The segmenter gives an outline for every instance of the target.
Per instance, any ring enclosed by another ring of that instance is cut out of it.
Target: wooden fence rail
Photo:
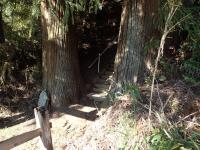
[[[36,121],[36,125],[37,129],[24,133],[3,141],[1,142],[0,143],[0,149],[4,150],[8,150],[26,142],[35,138],[39,136],[40,138],[40,145],[41,149],[49,150],[53,150],[51,134],[50,127],[51,129],[51,125],[49,122],[49,115],[48,110],[46,110],[42,112],[35,108],[34,111]]]

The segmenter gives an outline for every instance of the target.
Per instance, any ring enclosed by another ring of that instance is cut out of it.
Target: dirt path
[[[87,106],[80,105],[76,104],[78,105],[72,105],[67,109],[63,112],[54,112],[51,117],[50,122],[52,122],[52,134],[53,146],[55,150],[63,149],[61,148],[65,145],[66,141],[73,138],[77,137],[77,138],[84,134],[86,127],[90,125],[97,117],[97,113],[96,108]],[[6,128],[0,129],[0,141],[4,139],[6,139],[22,133],[27,132],[33,129],[35,129],[35,124],[34,119],[28,121]],[[36,138],[13,149],[16,150],[35,150],[39,149],[38,140],[38,138]]]
[[[66,150],[91,150],[95,149],[100,150],[105,150],[110,149],[115,150],[119,145],[116,140],[119,139],[121,135],[117,132],[113,132],[114,127],[118,125],[118,119],[121,115],[124,109],[126,111],[128,105],[123,103],[123,101],[118,105],[110,107],[103,116],[97,119],[101,112],[98,112],[96,107],[93,106],[91,100],[86,99],[85,104],[79,105],[78,104],[69,106],[68,108],[63,111],[55,112],[52,115],[50,120],[52,123],[52,134],[53,146],[55,150],[65,149]],[[195,92],[195,91],[199,92],[196,87],[193,89],[181,81],[175,81],[177,82],[159,84],[159,88],[154,92],[153,108],[160,108],[161,102],[166,105],[165,109],[165,113],[169,120],[177,121],[180,119],[179,117],[183,118],[188,115],[195,112],[200,110],[200,94]],[[29,121],[24,121],[23,118],[28,112],[29,116],[32,113],[33,109],[28,110],[30,111],[16,113],[11,115],[10,114],[6,114],[7,120],[3,119],[3,121],[8,121],[10,120],[12,124],[8,125],[7,123],[8,127],[0,126],[0,141],[1,141],[19,134],[35,129],[35,124],[31,117],[24,117]],[[39,149],[38,138],[32,140],[13,149],[15,150],[35,150]],[[142,104],[144,105],[148,104],[148,99],[150,91],[148,85],[140,88],[142,100]],[[191,122],[191,119],[199,124],[200,119],[199,114],[186,119]],[[142,107],[138,107],[141,112],[139,112],[139,116],[144,116],[146,115],[141,115],[143,111]],[[90,101],[92,105],[87,105]],[[5,123],[0,122],[0,125]],[[3,115],[5,116],[5,112]]]

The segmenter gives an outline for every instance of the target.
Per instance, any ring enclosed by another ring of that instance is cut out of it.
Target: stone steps
[[[108,92],[110,90],[106,89],[102,88],[103,89],[99,88],[93,88],[93,92],[97,93]]]
[[[113,73],[114,67],[114,63],[110,63],[107,68],[108,69],[103,69],[99,74],[99,76],[97,80],[96,80],[94,84],[94,88],[92,89],[91,93],[87,94],[87,97],[92,100],[102,102],[102,101],[106,101],[107,99],[108,92],[110,89],[111,84],[114,72]]]
[[[107,79],[109,80],[102,79],[99,79],[99,81],[98,79],[96,83],[98,84],[102,84],[109,85],[111,84],[111,80]]]
[[[105,101],[107,98],[107,93],[106,92],[104,93],[91,93],[87,94],[87,97],[96,101]]]
[[[109,89],[110,85],[106,84],[95,84],[94,87],[102,89]]]

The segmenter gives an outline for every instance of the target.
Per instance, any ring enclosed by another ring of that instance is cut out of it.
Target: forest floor
[[[147,128],[148,108],[150,92],[150,85],[145,85],[140,87],[141,95],[141,100],[137,102],[137,110],[135,116],[137,130],[131,140],[127,140],[125,134],[124,135],[125,130],[131,130],[121,120],[120,122],[121,117],[132,109],[131,104],[131,98],[126,95],[119,97],[117,102],[114,103],[105,110],[105,108],[100,112],[95,106],[91,104],[87,106],[79,104],[69,106],[67,109],[61,112],[55,112],[51,115],[52,129],[52,137],[54,149],[79,150],[105,150],[109,149],[114,150],[125,147],[127,149],[134,149],[130,143],[141,143],[144,139],[144,135],[148,134]],[[19,134],[35,129],[35,125],[33,113],[33,108],[37,106],[37,101],[40,90],[40,86],[35,84],[33,85],[18,84],[14,85],[8,85],[0,89],[0,141],[1,141]],[[159,110],[159,108],[163,108],[167,119],[173,122],[185,122],[188,128],[193,129],[200,133],[200,87],[194,87],[190,86],[179,80],[177,81],[170,81],[157,84],[153,98],[153,111]],[[34,150],[39,149],[38,138],[34,139],[13,149],[18,150],[26,150],[24,149]]]

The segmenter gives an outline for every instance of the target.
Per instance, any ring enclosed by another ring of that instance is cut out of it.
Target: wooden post
[[[41,112],[35,108],[34,111],[36,122],[36,124],[37,128],[41,128],[41,132],[42,130],[40,137],[40,143],[41,149],[46,150],[53,150],[52,141],[51,133],[50,129],[49,116],[48,110],[44,111],[44,114],[41,114]]]
[[[98,63],[98,74],[100,71],[100,64],[101,54],[99,52]]]
[[[10,149],[15,147],[28,141],[33,139],[34,138],[39,136],[41,132],[41,129],[38,129],[28,132],[22,134],[11,138],[4,141],[0,142],[0,150],[10,150]]]

